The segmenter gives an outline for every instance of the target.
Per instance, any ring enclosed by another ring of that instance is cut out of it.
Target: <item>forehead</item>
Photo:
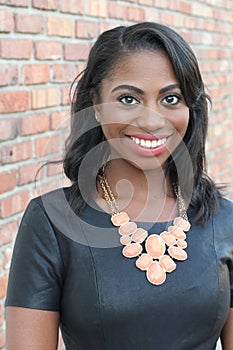
[[[128,53],[120,59],[111,71],[106,80],[113,82],[118,80],[122,80],[134,79],[139,81],[147,79],[151,80],[156,79],[177,81],[177,79],[171,62],[166,52],[162,50],[156,51],[150,51],[134,52]]]

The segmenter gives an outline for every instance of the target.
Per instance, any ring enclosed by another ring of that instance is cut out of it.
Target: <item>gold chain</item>
[[[178,206],[179,216],[183,218],[184,220],[188,221],[188,217],[187,215],[186,208],[185,204],[184,199],[181,193],[181,189],[179,185],[174,185],[174,191],[177,197],[178,201]]]
[[[103,191],[105,200],[106,201],[108,206],[110,210],[113,214],[116,214],[120,212],[120,209],[116,202],[115,198],[109,185],[105,176],[104,174],[100,179],[99,181]]]
[[[120,209],[116,202],[116,200],[110,187],[103,171],[103,174],[99,179],[100,184],[102,188],[105,200],[110,210],[113,214],[118,214],[120,211]],[[181,193],[181,190],[179,185],[174,185],[174,191],[177,197],[178,201],[178,208],[179,216],[183,218],[184,220],[188,221],[185,204],[183,197]]]

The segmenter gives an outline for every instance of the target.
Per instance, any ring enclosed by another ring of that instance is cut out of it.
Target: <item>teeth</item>
[[[167,139],[168,138],[165,138],[157,140],[146,140],[133,137],[130,138],[136,143],[136,144],[141,146],[145,148],[155,148],[162,145],[166,143]]]

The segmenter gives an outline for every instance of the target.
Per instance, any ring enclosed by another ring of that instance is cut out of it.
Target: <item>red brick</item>
[[[1,226],[0,227],[0,246],[2,246],[13,242],[15,238],[18,228],[16,221],[11,221],[13,222],[10,222]]]
[[[100,32],[102,32],[112,29],[116,27],[116,23],[114,22],[101,22],[100,25]]]
[[[60,161],[60,163],[52,163],[47,165],[47,174],[48,176],[52,176],[60,174],[64,173],[63,172],[63,165]]]
[[[28,7],[30,2],[30,0],[0,0],[0,4],[4,4],[8,6],[26,7]]]
[[[10,32],[14,30],[14,18],[13,13],[7,12],[3,10],[0,10],[0,32]]]
[[[102,17],[107,18],[108,14],[107,2],[103,2],[98,0],[92,0],[92,1],[88,3],[87,14],[91,16],[97,17]]]
[[[70,112],[68,111],[59,111],[51,113],[51,129],[53,130],[67,128],[70,122]]]
[[[32,55],[32,40],[16,39],[1,39],[0,44],[0,56],[1,58],[10,59],[30,59]]]
[[[61,59],[62,57],[63,52],[62,51],[62,44],[61,42],[51,41],[39,41],[35,43],[35,58],[39,60],[54,60]]]
[[[15,26],[16,32],[29,33],[36,34],[43,33],[44,29],[44,17],[39,15],[32,15],[16,14],[15,17]]]
[[[71,103],[69,94],[70,90],[70,85],[68,86],[63,87],[62,92],[62,105],[70,105],[70,103]]]
[[[9,139],[13,139],[17,136],[18,132],[18,123],[17,119],[15,119],[11,118],[13,119],[0,119],[0,141],[9,140]]]
[[[143,8],[129,7],[128,5],[127,10],[127,16],[126,18],[131,21],[144,21],[145,19],[145,12]]]
[[[7,270],[11,267],[10,266],[12,255],[12,248],[7,248],[4,250],[3,257],[3,268]]]
[[[73,19],[58,17],[48,17],[48,35],[53,36],[70,37],[74,37],[75,35],[75,22]]]
[[[62,1],[61,4],[61,11],[64,12],[76,14],[84,14],[85,7],[85,3],[84,0],[72,0],[68,1]]]
[[[0,173],[0,194],[3,193],[7,192],[14,189],[16,185],[17,181],[17,172],[14,168],[13,170],[11,170],[3,172]]]
[[[0,86],[13,85],[17,84],[18,82],[18,66],[16,65],[11,65],[3,64],[5,65],[0,65],[0,78],[1,76],[0,82]]]
[[[153,0],[139,0],[138,2],[140,3],[138,4],[151,6],[153,5]]]
[[[59,5],[59,0],[33,0],[32,5],[35,8],[43,9],[48,10],[57,10]]]
[[[122,19],[126,19],[127,15],[127,7],[117,3],[113,2],[109,2],[108,5],[108,16],[111,18]]]
[[[8,92],[1,92],[0,95],[0,112],[3,113],[22,112],[30,109],[31,102],[30,97],[30,92],[28,91],[10,91]]]
[[[86,60],[88,56],[90,48],[88,45],[84,44],[76,43],[78,44],[72,43],[67,43],[66,45],[65,43],[64,53],[65,59],[68,60]]]
[[[5,331],[4,329],[0,331],[0,348],[2,349],[5,345],[6,338]]]
[[[188,42],[191,42],[191,34],[188,30],[188,32],[180,32],[180,34],[184,39],[185,40]]]
[[[4,318],[3,306],[0,304],[0,327],[2,327]]]
[[[49,88],[47,89],[41,89],[33,90],[32,93],[32,109],[36,109],[48,107],[56,106],[60,104],[60,90],[57,88]]]
[[[88,21],[84,21],[78,20],[76,23],[76,37],[81,38],[92,38],[97,37],[97,36],[99,33],[99,23]]]
[[[42,157],[46,155],[51,154],[60,153],[63,146],[63,142],[61,136],[62,135],[57,134],[40,138],[36,139],[35,142],[35,148],[36,156],[37,158]]]
[[[181,1],[179,7],[180,12],[186,13],[187,14],[191,14],[192,12],[192,6],[191,4],[187,2]]]
[[[75,64],[55,64],[57,65],[53,65],[52,69],[53,73],[53,81],[56,82],[60,83],[63,82],[67,83],[68,82],[72,82],[77,74],[77,69]]]
[[[163,8],[167,9],[169,5],[170,0],[162,0],[164,1],[158,0],[154,0],[154,7],[159,8],[157,9],[162,8]]]
[[[6,218],[11,216],[17,213],[24,211],[30,199],[29,193],[26,191],[22,192],[20,192],[11,196],[1,199],[0,204],[0,218]]]
[[[35,114],[27,116],[24,116],[21,121],[21,135],[25,136],[26,135],[37,134],[49,130],[50,123],[49,118],[49,117],[46,113],[43,113],[39,114]]]
[[[37,171],[39,170],[40,166],[39,162],[36,163],[32,163],[21,166],[18,171],[18,184],[19,186],[31,183],[37,180]],[[38,174],[41,175],[41,174],[42,173]]]
[[[31,84],[40,84],[49,82],[50,78],[50,69],[48,65],[44,64],[31,64],[29,65],[24,65],[22,68],[21,75],[22,83],[26,85]]]
[[[170,13],[169,13],[164,12],[160,14],[160,21],[164,24],[168,26],[172,26],[174,22],[174,14]]]
[[[0,280],[0,299],[2,299],[6,294],[7,287],[8,277],[9,276],[5,275],[1,277]],[[1,340],[1,336],[0,338]]]
[[[2,152],[1,150],[2,158],[2,163],[5,164],[17,162],[19,161],[28,159],[32,157],[32,141],[26,141],[19,143],[15,143],[15,144],[2,147]]]

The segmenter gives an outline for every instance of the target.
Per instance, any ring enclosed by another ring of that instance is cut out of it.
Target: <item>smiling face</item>
[[[111,145],[111,149],[112,155],[119,157],[144,170],[148,170],[165,164],[168,158],[181,141],[187,129],[189,118],[189,110],[185,103],[176,77],[172,66],[166,53],[160,50],[155,52],[147,51],[132,54],[127,56],[119,63],[108,77],[102,81],[100,101],[95,101],[100,104],[95,106],[96,113],[99,117],[104,135]]]

